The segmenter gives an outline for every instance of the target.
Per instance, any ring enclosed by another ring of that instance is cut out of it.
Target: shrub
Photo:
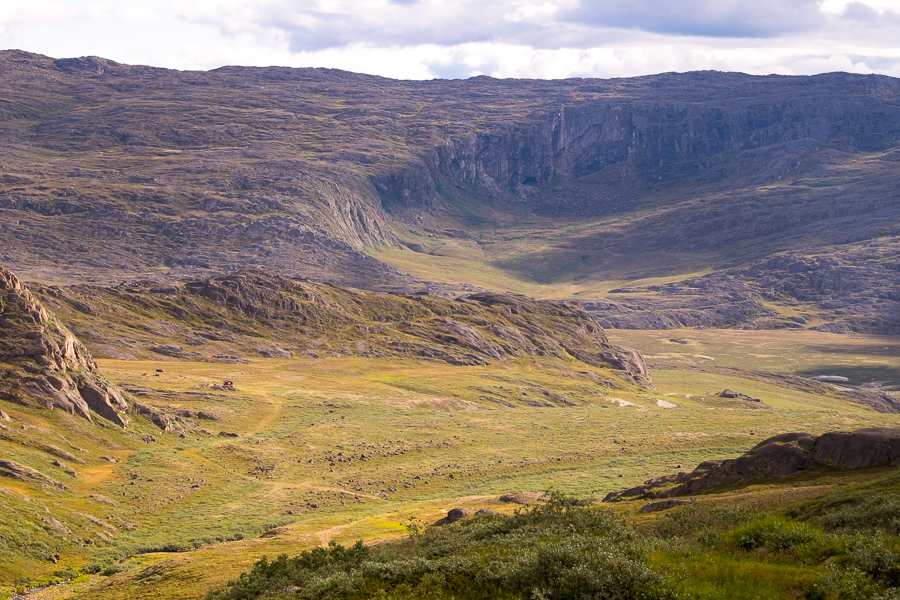
[[[857,569],[843,570],[833,567],[829,567],[824,574],[817,579],[811,586],[808,596],[811,600],[864,600],[874,598],[875,587],[870,577]]]
[[[855,532],[869,532],[900,535],[900,497],[895,493],[882,493],[870,497],[857,504],[841,506],[816,519],[826,529],[830,531]]]
[[[105,576],[110,576],[133,569],[137,566],[133,563],[125,561],[127,562],[122,562],[113,564],[104,569],[101,574]]]
[[[849,553],[849,560],[853,567],[871,576],[874,580],[887,587],[893,587],[900,588],[900,544],[894,539],[879,538],[863,540],[856,544]]]
[[[444,527],[413,528],[407,540],[368,548],[360,542],[348,549],[334,543],[291,558],[282,555],[272,562],[262,560],[222,591],[209,594],[209,600],[245,600],[289,594],[305,599],[422,598],[473,600],[520,598],[528,600],[563,600],[572,598],[602,600],[675,599],[675,584],[646,565],[639,540],[622,522],[604,509],[588,507],[558,494],[551,494],[548,503],[511,515],[496,515],[469,519]]]
[[[792,551],[802,546],[824,541],[824,534],[809,524],[788,520],[776,517],[766,517],[734,530],[731,535],[736,545],[743,550],[752,550],[760,548],[765,548],[770,551],[783,552]]]
[[[53,577],[63,580],[71,579],[77,576],[78,572],[71,567],[66,567],[65,569],[58,570],[53,573]]]
[[[708,507],[695,503],[691,503],[679,509],[668,511],[655,524],[654,528],[656,535],[664,539],[675,537],[695,537],[703,539],[711,538],[710,533],[727,530],[746,523],[757,517],[758,513],[746,507]]]
[[[96,574],[101,572],[111,565],[107,562],[93,562],[85,565],[82,570],[84,573],[91,574]]]

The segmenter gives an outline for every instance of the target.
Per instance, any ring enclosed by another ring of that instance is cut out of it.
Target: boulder
[[[726,389],[716,395],[719,397],[731,399],[739,399],[747,401],[755,402],[759,403],[761,400],[749,396],[729,389]]]
[[[470,510],[462,508],[455,508],[448,511],[445,517],[442,518],[435,522],[435,525],[440,526],[456,522],[471,514]]]
[[[164,431],[170,431],[174,428],[171,418],[167,415],[148,406],[139,403],[135,403],[134,408],[135,412],[146,417],[158,427]]]
[[[447,522],[451,523],[458,521],[472,513],[468,509],[460,508],[455,508],[450,510],[449,510],[446,516]]]
[[[611,492],[604,498],[604,502],[617,501],[635,497],[666,498],[695,494],[713,488],[786,478],[812,469],[819,465],[843,469],[853,469],[893,465],[900,465],[900,429],[886,428],[868,428],[850,432],[831,432],[820,436],[799,432],[781,434],[766,439],[737,459],[705,461],[689,474],[682,473],[651,478],[643,485],[626,490]],[[673,483],[679,484],[666,490],[653,490]]]

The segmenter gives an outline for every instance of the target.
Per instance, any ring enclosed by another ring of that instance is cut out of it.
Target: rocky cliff
[[[109,288],[89,286],[37,287],[37,293],[69,321],[84,339],[105,356],[124,358],[168,356],[178,358],[233,362],[256,357],[410,357],[438,360],[457,365],[483,365],[512,358],[549,357],[611,370],[627,381],[652,387],[652,381],[640,353],[611,344],[602,329],[578,303],[534,300],[518,294],[475,293],[448,300],[422,294],[392,294],[366,291],[252,271],[203,280],[188,280],[173,284],[132,284]]]
[[[59,281],[94,279],[108,284],[141,276],[166,279],[259,267],[362,287],[410,285],[411,278],[365,254],[366,249],[399,244],[396,233],[406,227],[413,236],[475,236],[489,262],[543,282],[575,273],[608,277],[619,256],[637,264],[648,251],[671,254],[670,271],[679,269],[674,257],[701,257],[713,266],[769,255],[790,243],[823,247],[895,234],[898,163],[893,149],[900,140],[900,82],[893,78],[835,73],[811,77],[763,77],[713,72],[657,75],[630,79],[537,81],[531,80],[399,81],[332,70],[228,67],[208,72],[182,72],[124,65],[98,58],[56,59],[15,51],[0,52],[0,93],[9,100],[0,108],[0,248],[0,261],[36,276]],[[540,267],[548,249],[519,248],[516,261],[504,262],[495,252],[510,239],[505,230],[537,219],[551,232],[576,219],[597,224],[557,238],[549,250],[567,260]]]
[[[0,267],[0,399],[31,407],[59,409],[92,421],[97,415],[124,428],[129,420],[122,414],[127,412],[128,406],[117,388],[102,379],[92,357],[74,335],[37,301],[10,271]]]

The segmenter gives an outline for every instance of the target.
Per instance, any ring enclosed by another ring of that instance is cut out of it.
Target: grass
[[[106,576],[59,597],[124,598],[197,598],[234,577],[264,555],[295,552],[335,540],[343,542],[397,539],[411,517],[430,524],[456,506],[512,512],[512,506],[498,502],[499,494],[553,488],[574,495],[599,497],[656,475],[689,468],[705,459],[734,456],[770,435],[792,430],[819,431],[894,424],[897,419],[833,397],[821,397],[763,382],[688,370],[653,370],[657,390],[607,386],[602,371],[578,363],[545,358],[499,361],[484,367],[457,367],[426,361],[345,357],[324,359],[263,359],[236,365],[195,362],[99,360],[101,371],[112,381],[141,391],[136,400],[173,413],[184,409],[214,413],[220,421],[196,421],[183,438],[174,432],[163,432],[136,414],[130,430],[99,429],[60,413],[5,406],[16,441],[1,441],[5,457],[36,468],[67,484],[67,490],[52,490],[6,479],[2,483],[0,518],[3,590],[50,581],[59,569],[100,565],[104,571],[125,557],[136,555],[136,567]],[[747,349],[729,351],[733,340],[762,345],[759,355],[788,350],[791,357],[805,355],[806,368],[831,359],[829,334],[751,333],[676,332],[689,339],[689,347],[664,341],[672,332],[612,332],[614,339],[647,351],[650,343],[674,351],[687,362],[728,364]],[[729,492],[732,503],[772,508],[834,492],[846,476],[802,482],[789,489],[776,485]],[[74,478],[51,466],[42,450],[50,442],[81,458]],[[545,398],[544,391],[571,400],[575,406],[510,408],[489,399]],[[744,402],[701,400],[726,386],[764,400],[762,409]],[[868,352],[886,340],[857,336],[838,338],[859,349],[858,360],[892,359]],[[235,381],[236,393],[213,390],[224,378]],[[775,362],[760,356],[750,366],[759,369]],[[47,555],[60,553],[59,565],[47,561]],[[237,433],[237,438],[218,437],[219,430]],[[55,518],[70,534],[47,524]],[[659,399],[678,405],[662,409]],[[634,403],[623,407],[609,397]]]
[[[875,599],[893,597],[900,590],[899,547],[895,538],[874,534],[862,523],[838,529],[797,513],[802,500],[755,508],[736,506],[733,491],[702,495],[687,506],[646,516],[634,526],[624,519],[641,501],[630,502],[631,507],[587,507],[554,491],[547,504],[508,515],[472,518],[450,527],[411,528],[408,538],[375,546],[346,548],[335,543],[290,558],[286,553],[271,561],[264,558],[239,577],[207,597],[211,600],[249,600],[260,597],[345,598],[377,597],[388,598],[423,597],[469,599],[486,597],[533,598],[636,598],[640,597],[709,599],[728,598],[785,599],[790,598]],[[898,491],[895,469],[874,469],[849,476],[870,481],[848,485],[843,493],[863,506],[871,486]],[[807,474],[805,483],[833,476],[821,473]],[[750,492],[759,498],[768,494],[763,486]],[[841,509],[824,508],[825,519]]]
[[[613,342],[632,346],[642,353],[649,364],[674,367],[730,367],[748,370],[759,370],[808,376],[833,375],[848,377],[850,386],[889,389],[900,386],[900,339],[896,336],[879,336],[852,334],[833,334],[809,331],[678,330],[667,331],[608,330],[607,334]]]

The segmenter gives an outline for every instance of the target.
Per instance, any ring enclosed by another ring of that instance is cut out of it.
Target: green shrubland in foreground
[[[349,548],[333,542],[291,558],[284,554],[271,562],[265,558],[222,590],[210,593],[207,600],[252,600],[257,598],[350,599],[376,598],[541,599],[809,598],[817,600],[868,599],[875,600],[900,598],[900,498],[897,494],[900,476],[896,472],[871,483],[804,502],[773,513],[741,506],[712,506],[694,503],[669,511],[649,522],[630,524],[610,510],[552,492],[548,503],[522,510],[513,515],[493,514],[470,518],[446,527],[408,526],[410,535],[401,541],[370,546],[358,542]]]

